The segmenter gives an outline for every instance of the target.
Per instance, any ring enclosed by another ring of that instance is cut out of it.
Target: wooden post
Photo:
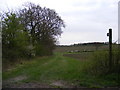
[[[107,36],[109,36],[109,71],[111,71],[112,67],[112,29],[109,29],[109,33],[107,33]]]

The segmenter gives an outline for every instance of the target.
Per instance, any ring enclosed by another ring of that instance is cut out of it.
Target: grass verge
[[[89,68],[86,66],[88,66],[90,62],[88,61],[77,60],[73,58],[63,56],[63,54],[61,53],[57,53],[53,56],[39,58],[35,58],[32,60],[26,62],[22,64],[19,64],[14,68],[8,71],[3,72],[3,81],[10,80],[12,79],[10,78],[15,78],[21,76],[25,76],[28,78],[18,81],[19,82],[24,83],[37,82],[50,84],[54,82],[55,81],[63,81],[67,82],[71,87],[71,85],[75,87],[96,87],[94,88],[105,87],[115,86],[118,84],[113,80],[108,80],[104,78],[102,78],[89,74],[86,71],[85,73],[85,68]]]

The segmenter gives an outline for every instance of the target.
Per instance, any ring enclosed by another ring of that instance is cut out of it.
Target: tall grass
[[[120,51],[115,49],[113,49],[112,54],[112,68],[111,66],[112,70],[110,72],[109,59],[109,51],[98,51],[94,52],[90,59],[91,59],[91,64],[89,65],[91,70],[89,71],[92,73],[96,75],[97,73],[97,75],[101,75],[113,73],[118,73],[120,69],[119,65],[120,67]]]

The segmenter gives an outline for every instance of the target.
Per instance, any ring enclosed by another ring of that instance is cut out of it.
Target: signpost
[[[107,33],[107,36],[109,36],[109,71],[111,71],[112,67],[112,29],[109,29],[109,33]]]

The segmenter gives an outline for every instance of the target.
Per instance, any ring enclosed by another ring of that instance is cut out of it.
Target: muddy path
[[[4,80],[2,84],[2,87],[5,88],[75,88],[76,86],[72,84],[68,84],[68,83],[62,80],[57,80],[59,81],[55,80],[57,81],[52,81],[49,83],[35,82],[23,82],[25,83],[21,82],[19,82],[26,79],[28,77],[24,76],[16,76],[18,77],[7,79],[9,80]]]

